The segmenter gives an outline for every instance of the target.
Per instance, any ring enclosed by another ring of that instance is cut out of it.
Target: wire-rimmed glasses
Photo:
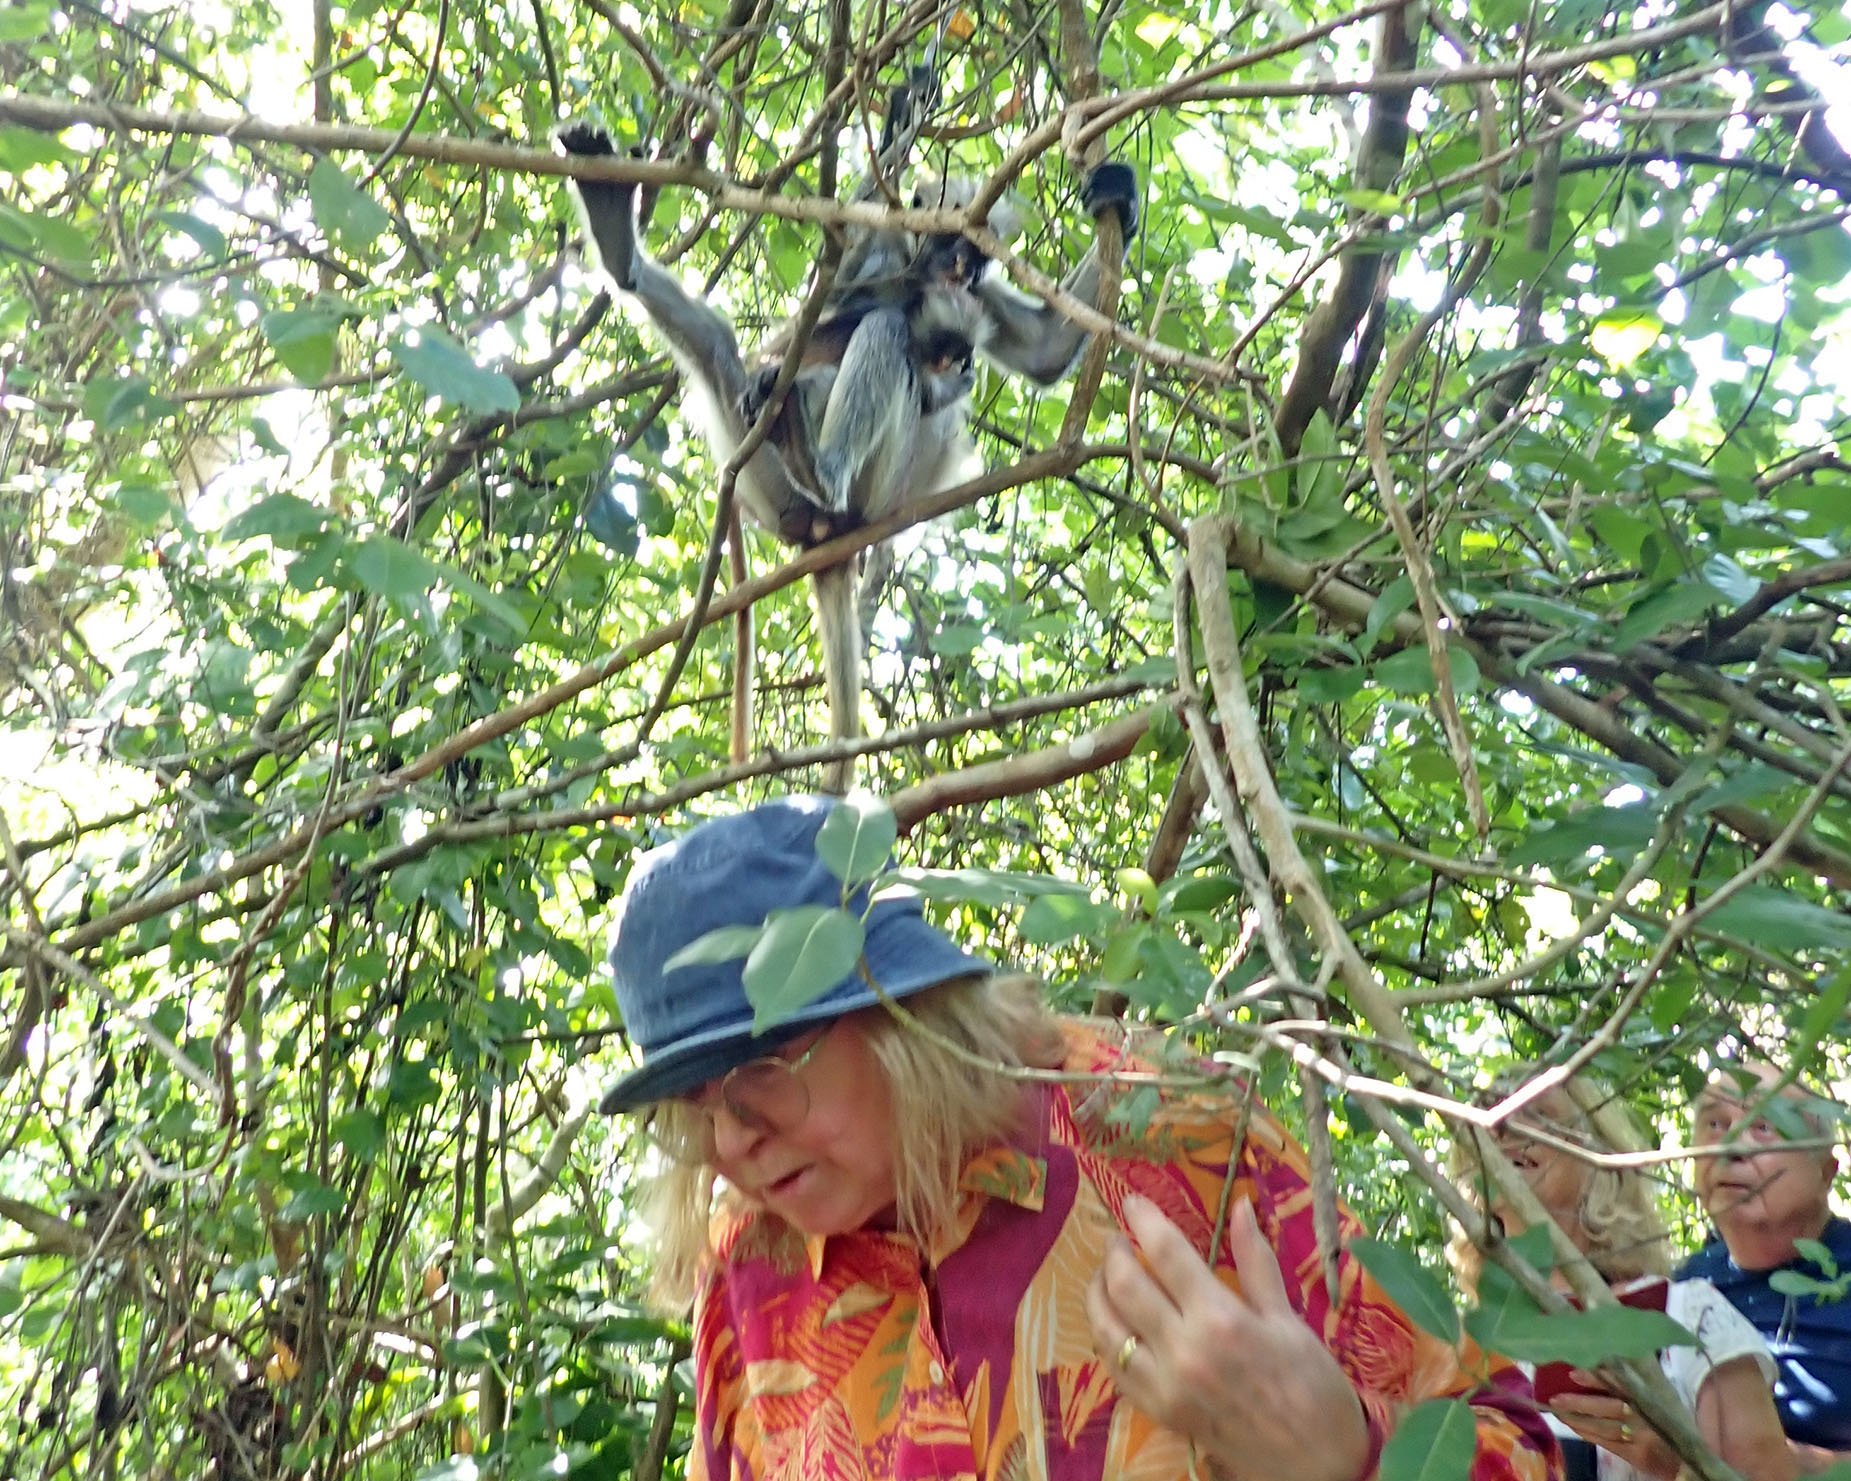
[[[827,1038],[826,1028],[792,1058],[778,1052],[749,1060],[692,1093],[667,1100],[655,1106],[644,1128],[650,1139],[669,1159],[686,1164],[712,1165],[716,1154],[714,1115],[720,1105],[741,1126],[758,1136],[790,1131],[802,1122],[809,1112],[809,1091],[801,1073]]]

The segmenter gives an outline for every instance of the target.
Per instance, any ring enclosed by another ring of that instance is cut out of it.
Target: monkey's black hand
[[[588,157],[606,157],[615,155],[616,149],[608,133],[596,123],[586,120],[582,120],[565,125],[559,130],[556,137],[562,151],[567,154]]]
[[[1095,167],[1089,174],[1082,189],[1082,204],[1088,212],[1095,215],[1107,208],[1114,210],[1119,219],[1124,244],[1128,247],[1137,235],[1140,219],[1137,178],[1133,167],[1117,161],[1107,161]]]
[[[626,182],[572,180],[571,184],[581,206],[587,232],[608,275],[619,288],[627,291],[636,288],[636,231],[638,186]],[[555,136],[562,153],[579,158],[612,158],[618,153],[609,133],[596,122],[581,120],[562,127]]]
[[[781,369],[782,362],[774,361],[753,372],[739,396],[739,406],[743,421],[748,426],[756,422],[770,396]]]

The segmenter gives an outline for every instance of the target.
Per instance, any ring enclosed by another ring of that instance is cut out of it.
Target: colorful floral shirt
[[[781,1221],[744,1209],[722,1213],[695,1313],[696,1433],[688,1474],[696,1481],[923,1481],[923,1477],[1024,1481],[1184,1481],[1194,1473],[1185,1440],[1118,1399],[1109,1360],[1095,1351],[1083,1298],[1134,1192],[1154,1202],[1205,1252],[1235,1199],[1250,1198],[1297,1306],[1355,1384],[1377,1442],[1409,1402],[1469,1393],[1478,1421],[1473,1481],[1537,1481],[1559,1473],[1559,1453],[1529,1398],[1527,1381],[1508,1363],[1452,1348],[1415,1328],[1351,1256],[1340,1254],[1334,1303],[1316,1249],[1307,1158],[1273,1118],[1227,1095],[1110,1084],[1038,1086],[1039,1120],[1018,1142],[989,1148],[964,1167],[960,1220],[929,1250],[903,1235],[874,1230],[808,1240]],[[1151,1072],[1124,1044],[1123,1031],[1069,1020],[1067,1069],[1080,1072]],[[1225,1236],[1212,1262],[1224,1284],[1239,1289]],[[1359,1229],[1344,1210],[1345,1238]]]

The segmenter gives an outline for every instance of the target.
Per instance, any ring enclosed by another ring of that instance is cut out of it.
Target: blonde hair
[[[1061,1030],[1042,1002],[1041,982],[1029,975],[1014,974],[955,978],[898,1001],[862,1010],[857,1016],[892,1097],[897,1229],[924,1244],[949,1227],[957,1212],[959,1175],[971,1154],[1015,1131],[1022,1110],[1021,1081],[1005,1071],[1025,1067],[1054,1068],[1064,1056]],[[650,1296],[663,1309],[683,1310],[693,1296],[709,1251],[709,1228],[715,1209],[716,1174],[710,1166],[668,1163],[654,1181],[646,1198],[656,1237],[656,1261]],[[657,1105],[656,1117],[669,1132],[690,1127],[701,1112],[674,1100]]]
[[[1670,1230],[1651,1182],[1638,1168],[1589,1164],[1576,1213],[1587,1241],[1587,1259],[1609,1283],[1671,1273]],[[1649,1150],[1650,1145],[1634,1118],[1614,1093],[1590,1077],[1576,1075],[1560,1086],[1576,1108],[1579,1125],[1565,1128],[1569,1137],[1595,1151],[1630,1152]],[[1477,1208],[1487,1208],[1485,1172],[1472,1136],[1460,1135],[1453,1143],[1448,1162],[1455,1181]],[[1449,1244],[1448,1257],[1467,1293],[1475,1293],[1484,1253],[1465,1231],[1459,1229]],[[1538,1067],[1525,1064],[1503,1072],[1494,1083],[1493,1093],[1508,1094],[1533,1077]]]

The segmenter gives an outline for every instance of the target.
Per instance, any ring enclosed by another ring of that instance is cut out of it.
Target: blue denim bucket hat
[[[804,1031],[880,1001],[869,979],[891,998],[901,998],[953,978],[993,972],[991,965],[967,954],[925,920],[917,898],[885,898],[869,912],[869,888],[856,889],[845,907],[866,917],[862,966],[765,1034],[753,1035],[753,1011],[742,981],[744,958],[665,969],[665,963],[688,944],[722,927],[762,925],[773,910],[843,904],[841,882],[815,852],[816,834],[838,800],[796,795],[700,824],[678,839],[648,852],[635,863],[621,901],[610,959],[622,1021],[643,1063],[607,1088],[598,1109],[610,1114],[689,1091]]]

